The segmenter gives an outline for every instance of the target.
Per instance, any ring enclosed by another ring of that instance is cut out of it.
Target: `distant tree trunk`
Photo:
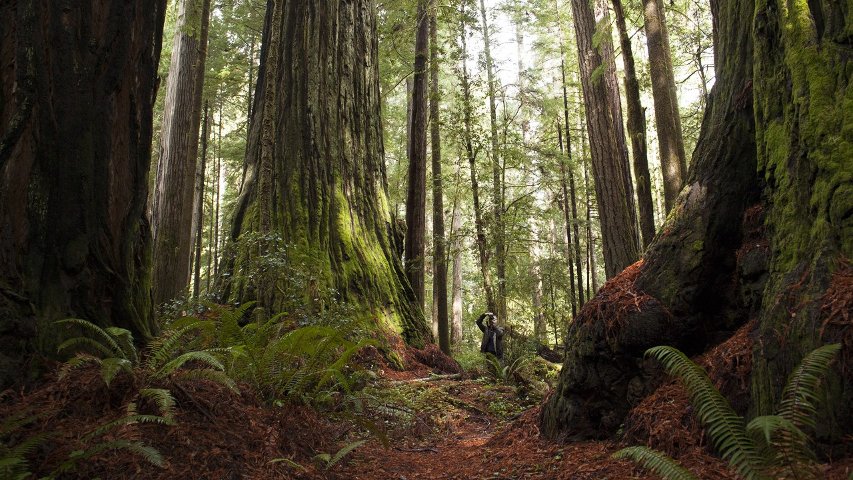
[[[595,243],[593,233],[593,229],[592,214],[593,204],[590,193],[592,188],[590,184],[586,147],[586,137],[582,135],[581,140],[581,149],[584,177],[585,205],[586,219],[587,253],[588,258],[587,269],[587,290],[590,297],[596,293],[598,289]]]
[[[643,0],[645,24],[656,122],[661,163],[664,181],[664,194],[666,211],[669,212],[673,207],[687,175],[686,154],[683,140],[681,122],[673,71],[670,47],[662,0]]]
[[[423,308],[425,299],[424,260],[426,229],[426,188],[428,96],[427,87],[427,61],[429,54],[429,35],[428,0],[419,0],[417,5],[414,74],[412,94],[412,117],[408,155],[408,182],[406,210],[405,271],[419,305]]]
[[[130,329],[139,341],[156,334],[151,298],[150,230],[145,214],[151,153],[153,107],[166,2],[153,0],[81,2],[3,2],[0,6],[0,62],[4,72],[0,79],[0,387],[32,378],[39,355],[53,356],[61,332],[51,322],[66,317],[83,318],[103,326],[114,325]]]
[[[167,84],[159,158],[152,207],[152,228],[154,244],[154,276],[153,281],[155,306],[170,300],[184,293],[189,283],[192,238],[193,196],[198,146],[210,7],[210,0],[180,0],[178,18]]]
[[[561,159],[561,172],[564,184],[568,181],[568,191],[564,193],[566,200],[566,206],[567,230],[570,226],[568,222],[569,216],[569,205],[571,209],[571,223],[574,233],[574,242],[569,241],[574,249],[574,258],[577,275],[577,302],[578,308],[582,308],[585,302],[583,287],[583,278],[577,210],[577,198],[575,185],[574,168],[568,101],[568,95],[563,50],[561,46],[561,64],[562,86],[564,113],[567,163]]]
[[[198,299],[200,294],[201,260],[204,219],[203,212],[204,208],[205,178],[206,161],[208,150],[208,140],[210,131],[209,120],[210,112],[209,101],[205,100],[204,104],[203,123],[201,137],[202,152],[196,170],[193,223],[195,235],[194,267],[193,288],[193,297]]]
[[[452,271],[452,315],[451,344],[458,347],[462,341],[462,334],[463,330],[462,323],[463,310],[462,285],[462,266],[463,238],[460,232],[462,225],[462,216],[459,210],[459,202],[457,198],[453,206],[451,225],[451,250],[453,258]]]
[[[654,210],[651,189],[651,177],[648,164],[645,113],[640,100],[640,93],[630,39],[627,29],[621,0],[612,0],[620,41],[625,73],[625,85],[628,115],[627,124],[628,134],[631,140],[633,156],[633,164],[638,204],[640,226],[643,248],[647,247],[653,239],[656,232],[654,217]]]
[[[487,247],[482,207],[480,201],[476,167],[476,160],[477,154],[473,144],[472,109],[471,90],[466,61],[467,57],[466,15],[464,9],[465,4],[463,1],[461,16],[461,33],[460,37],[462,48],[462,77],[461,81],[463,94],[464,141],[470,172],[475,220],[476,242],[487,307],[492,312],[496,313],[497,309],[489,266],[489,255]]]
[[[560,181],[562,201],[560,203],[561,210],[563,210],[566,236],[566,259],[569,269],[569,280],[570,300],[573,319],[577,316],[578,304],[578,296],[575,285],[575,276],[574,263],[572,257],[572,240],[571,219],[569,207],[569,194],[567,185],[565,160],[561,154],[559,162],[560,170]],[[564,151],[564,145],[561,125],[558,122],[556,126],[558,137],[559,148],[562,155]],[[578,271],[578,277],[582,273]]]
[[[215,185],[215,191],[214,202],[212,210],[213,214],[213,220],[212,227],[214,240],[212,244],[213,272],[213,278],[217,277],[219,264],[218,259],[220,252],[220,218],[222,162],[223,158],[222,151],[222,103],[220,99],[219,112],[218,135],[218,153],[215,164],[215,173],[214,177]]]
[[[434,247],[433,260],[434,264],[433,293],[436,305],[436,314],[438,322],[438,339],[441,350],[449,356],[451,344],[451,332],[448,316],[447,281],[447,260],[444,219],[443,184],[441,161],[440,119],[439,104],[440,99],[439,82],[439,71],[437,29],[437,5],[433,5],[430,9],[430,118],[433,188],[433,241]]]
[[[491,134],[491,158],[493,178],[493,231],[497,282],[496,311],[500,323],[506,322],[506,285],[505,262],[506,251],[505,242],[505,228],[503,219],[504,207],[504,193],[503,188],[501,154],[499,144],[497,118],[496,95],[496,81],[494,77],[494,68],[491,49],[489,28],[484,0],[480,0],[480,10],[484,40],[484,52],[487,76],[487,92],[489,103]]]
[[[277,252],[296,270],[304,260],[316,277],[316,287],[308,284],[304,301],[312,303],[314,293],[324,296],[323,300],[345,301],[362,314],[383,319],[387,326],[397,329],[410,344],[421,345],[432,337],[396,254],[387,195],[380,114],[375,5],[373,1],[329,2],[325,0],[280,0],[281,16],[274,21],[269,7],[262,41],[261,64],[246,161],[246,178],[235,208],[231,238],[234,243],[220,273],[223,293],[242,301],[255,299],[247,279],[253,253],[251,241],[241,242],[241,235],[259,231],[257,181],[260,152],[261,129],[258,124],[265,116],[266,103],[258,100],[275,83],[276,101],[270,104],[275,110],[273,156],[277,214],[272,219],[272,229],[288,248]],[[267,310],[278,311],[292,292],[294,279],[277,276],[267,280],[274,283]],[[281,49],[269,48],[270,30],[281,30]],[[278,73],[268,68],[270,56],[277,56]]]
[[[742,241],[741,222],[745,208],[758,199],[753,101],[751,93],[753,48],[750,27],[754,17],[752,1],[720,0],[712,4],[717,45],[717,80],[711,95],[687,185],[679,197],[675,209],[646,253],[644,260],[601,288],[611,303],[620,301],[616,295],[625,295],[624,302],[636,302],[635,293],[643,297],[636,306],[616,315],[599,314],[595,308],[584,308],[571,330],[564,366],[556,392],[543,409],[543,432],[549,435],[565,435],[571,438],[603,437],[615,433],[632,404],[643,398],[653,383],[643,365],[643,351],[652,346],[664,344],[677,346],[691,354],[702,351],[719,332],[733,329],[745,315],[737,311],[736,250]]]
[[[593,40],[597,23],[590,2],[586,0],[572,0],[573,13],[586,114],[602,237],[605,268],[608,279],[614,276],[639,258],[639,245],[633,188],[628,165],[628,156],[622,123],[622,115],[610,35],[601,35],[601,43],[596,47]],[[594,0],[595,8],[603,20],[602,25],[608,25],[605,0]]]
[[[543,283],[539,256],[535,246],[531,246],[531,259],[529,271],[530,277],[533,282],[532,296],[534,337],[537,342],[541,344],[547,344],[547,325],[545,319],[543,307]],[[536,233],[534,230],[534,238]]]

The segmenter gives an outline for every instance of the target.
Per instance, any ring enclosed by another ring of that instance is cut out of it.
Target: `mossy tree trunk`
[[[853,8],[849,3],[823,0],[757,0],[753,34],[755,45],[754,83],[759,177],[767,183],[764,193],[770,253],[769,280],[764,293],[753,363],[752,390],[755,414],[771,413],[777,403],[786,377],[807,351],[827,342],[845,341],[841,356],[842,383],[834,382],[830,395],[832,418],[827,440],[831,444],[853,429],[850,403],[853,398],[853,330],[849,314],[853,309],[849,296],[833,296],[849,289],[852,272],[848,262],[853,256],[853,72],[848,61],[853,53]]]
[[[50,322],[65,317],[81,317],[103,326],[116,325],[130,329],[140,341],[155,333],[151,297],[150,230],[145,216],[151,149],[153,108],[166,0],[43,2],[21,0],[0,5],[0,62],[5,70],[0,84],[0,388],[12,379],[22,379],[23,366],[34,353],[54,355],[58,332]]]
[[[271,147],[273,200],[270,231],[286,245],[286,269],[307,269],[308,278],[303,291],[288,291],[293,279],[275,277],[263,290],[269,293],[265,306],[273,312],[282,307],[290,295],[300,295],[320,308],[328,301],[338,299],[398,330],[410,344],[429,341],[430,333],[397,257],[388,203],[380,113],[375,6],[374,1],[330,2],[323,0],[282,0],[268,2],[258,81],[246,160],[246,175],[239,195],[230,237],[232,245],[224,260],[220,286],[223,295],[242,300],[258,299],[246,270],[251,266],[257,247],[248,239],[261,230],[258,191],[263,130],[268,124],[275,134]],[[272,31],[281,37],[281,49],[269,48]],[[275,89],[271,101],[264,100],[269,89]],[[263,118],[276,119],[264,125]]]
[[[591,303],[626,286],[644,299],[640,306],[612,319],[593,308],[586,308],[573,326],[557,391],[543,410],[543,430],[547,435],[577,438],[600,437],[615,433],[631,405],[647,394],[655,375],[643,361],[644,349],[666,343],[696,354],[753,315],[758,317],[757,340],[753,355],[753,412],[762,414],[772,412],[785,378],[802,356],[819,344],[843,340],[841,382],[835,382],[829,406],[838,435],[851,428],[850,325],[839,312],[850,311],[850,300],[832,296],[851,274],[847,260],[853,253],[853,196],[850,185],[853,178],[850,111],[853,101],[850,70],[842,60],[850,53],[851,28],[848,14],[829,2],[720,0],[712,3],[717,74],[687,182],[663,228],[642,262],[605,287]],[[760,201],[765,209],[768,249],[757,240],[744,236],[741,225],[751,216],[745,207]],[[745,293],[756,290],[764,293],[751,301]]]

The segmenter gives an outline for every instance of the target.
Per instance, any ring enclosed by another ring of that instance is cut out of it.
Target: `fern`
[[[725,459],[729,461],[742,476],[749,480],[760,477],[761,458],[746,432],[743,419],[733,410],[728,402],[714,386],[703,369],[674,347],[661,346],[648,349],[647,355],[654,357],[661,362],[669,374],[680,378],[685,385],[700,421],[707,426],[708,434],[715,447]]]
[[[106,330],[89,321],[81,319],[72,318],[56,321],[55,324],[60,325],[68,325],[80,327],[84,331],[89,331],[101,340],[91,339],[94,343],[86,342],[99,350],[107,356],[114,356],[120,358],[131,360],[135,358],[135,348],[133,347],[132,334],[128,330],[115,327],[110,327]],[[84,342],[80,339],[89,337],[77,337],[66,341],[58,347],[59,353],[75,343],[68,344],[75,341]],[[130,350],[126,352],[122,345]],[[101,346],[95,347],[95,343]],[[129,343],[125,340],[129,339]]]
[[[31,475],[27,458],[46,439],[48,435],[35,435],[27,437],[13,444],[13,439],[20,436],[18,431],[23,427],[33,422],[36,416],[14,415],[3,420],[0,424],[0,478],[5,478],[18,480],[27,478]]]
[[[147,388],[140,390],[140,396],[143,398],[154,402],[163,417],[164,418],[171,421],[173,418],[175,400],[172,394],[168,389],[156,388]]]
[[[666,346],[655,347],[647,351],[647,355],[657,358],[671,375],[679,377],[685,385],[698,416],[715,446],[737,471],[746,479],[787,478],[818,478],[819,473],[804,428],[814,428],[821,383],[840,348],[838,343],[821,347],[809,353],[791,375],[783,393],[778,415],[757,417],[744,426],[743,419],[736,414],[726,400],[713,385],[704,370],[675,348]],[[673,460],[659,452],[643,447],[630,447],[615,453],[616,458],[629,458],[669,479],[695,478],[683,470],[679,471]]]
[[[347,455],[355,449],[363,444],[368,440],[357,440],[346,445],[333,455],[326,453],[321,453],[315,456],[314,458],[322,461],[325,465],[325,469],[330,469]]]
[[[629,459],[658,475],[669,480],[698,480],[698,478],[679,464],[673,459],[661,452],[645,447],[637,446],[622,449],[613,454],[613,458],[620,459]]]

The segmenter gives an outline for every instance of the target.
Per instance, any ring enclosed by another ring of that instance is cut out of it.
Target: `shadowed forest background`
[[[97,0],[44,3],[12,0],[0,8],[0,478],[851,478],[853,418],[853,269],[853,4],[847,0],[223,0]],[[474,321],[494,311],[505,348],[496,356],[481,352],[483,334]]]

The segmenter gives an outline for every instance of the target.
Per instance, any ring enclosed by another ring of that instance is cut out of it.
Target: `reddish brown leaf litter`
[[[739,262],[748,254],[758,249],[765,251],[769,250],[769,241],[766,234],[765,217],[766,209],[764,205],[759,203],[747,209],[744,214],[742,225],[743,238],[742,245],[735,255]]]
[[[831,277],[830,286],[821,300],[821,318],[823,319],[820,331],[821,338],[830,339],[842,343],[841,361],[842,371],[845,375],[849,375],[853,370],[853,272],[849,260],[842,258],[839,262],[838,268]]]
[[[700,424],[693,414],[693,408],[690,404],[687,392],[679,380],[669,380],[630,411],[625,421],[625,433],[623,444],[628,445],[642,444],[661,451],[676,458],[691,457],[707,446]],[[704,368],[715,385],[732,404],[736,410],[744,413],[749,397],[752,346],[753,341],[750,335],[756,325],[754,321],[743,326],[730,338],[699,357],[696,362]],[[724,462],[717,460],[708,463],[721,471],[725,471]],[[733,478],[731,472],[727,474],[718,478]]]
[[[619,274],[606,282],[593,298],[586,303],[575,322],[584,325],[603,325],[607,333],[608,338],[615,338],[620,330],[626,323],[630,314],[644,311],[659,310],[664,314],[668,314],[664,306],[652,296],[636,288],[635,283],[643,269],[643,259],[625,269]]]

